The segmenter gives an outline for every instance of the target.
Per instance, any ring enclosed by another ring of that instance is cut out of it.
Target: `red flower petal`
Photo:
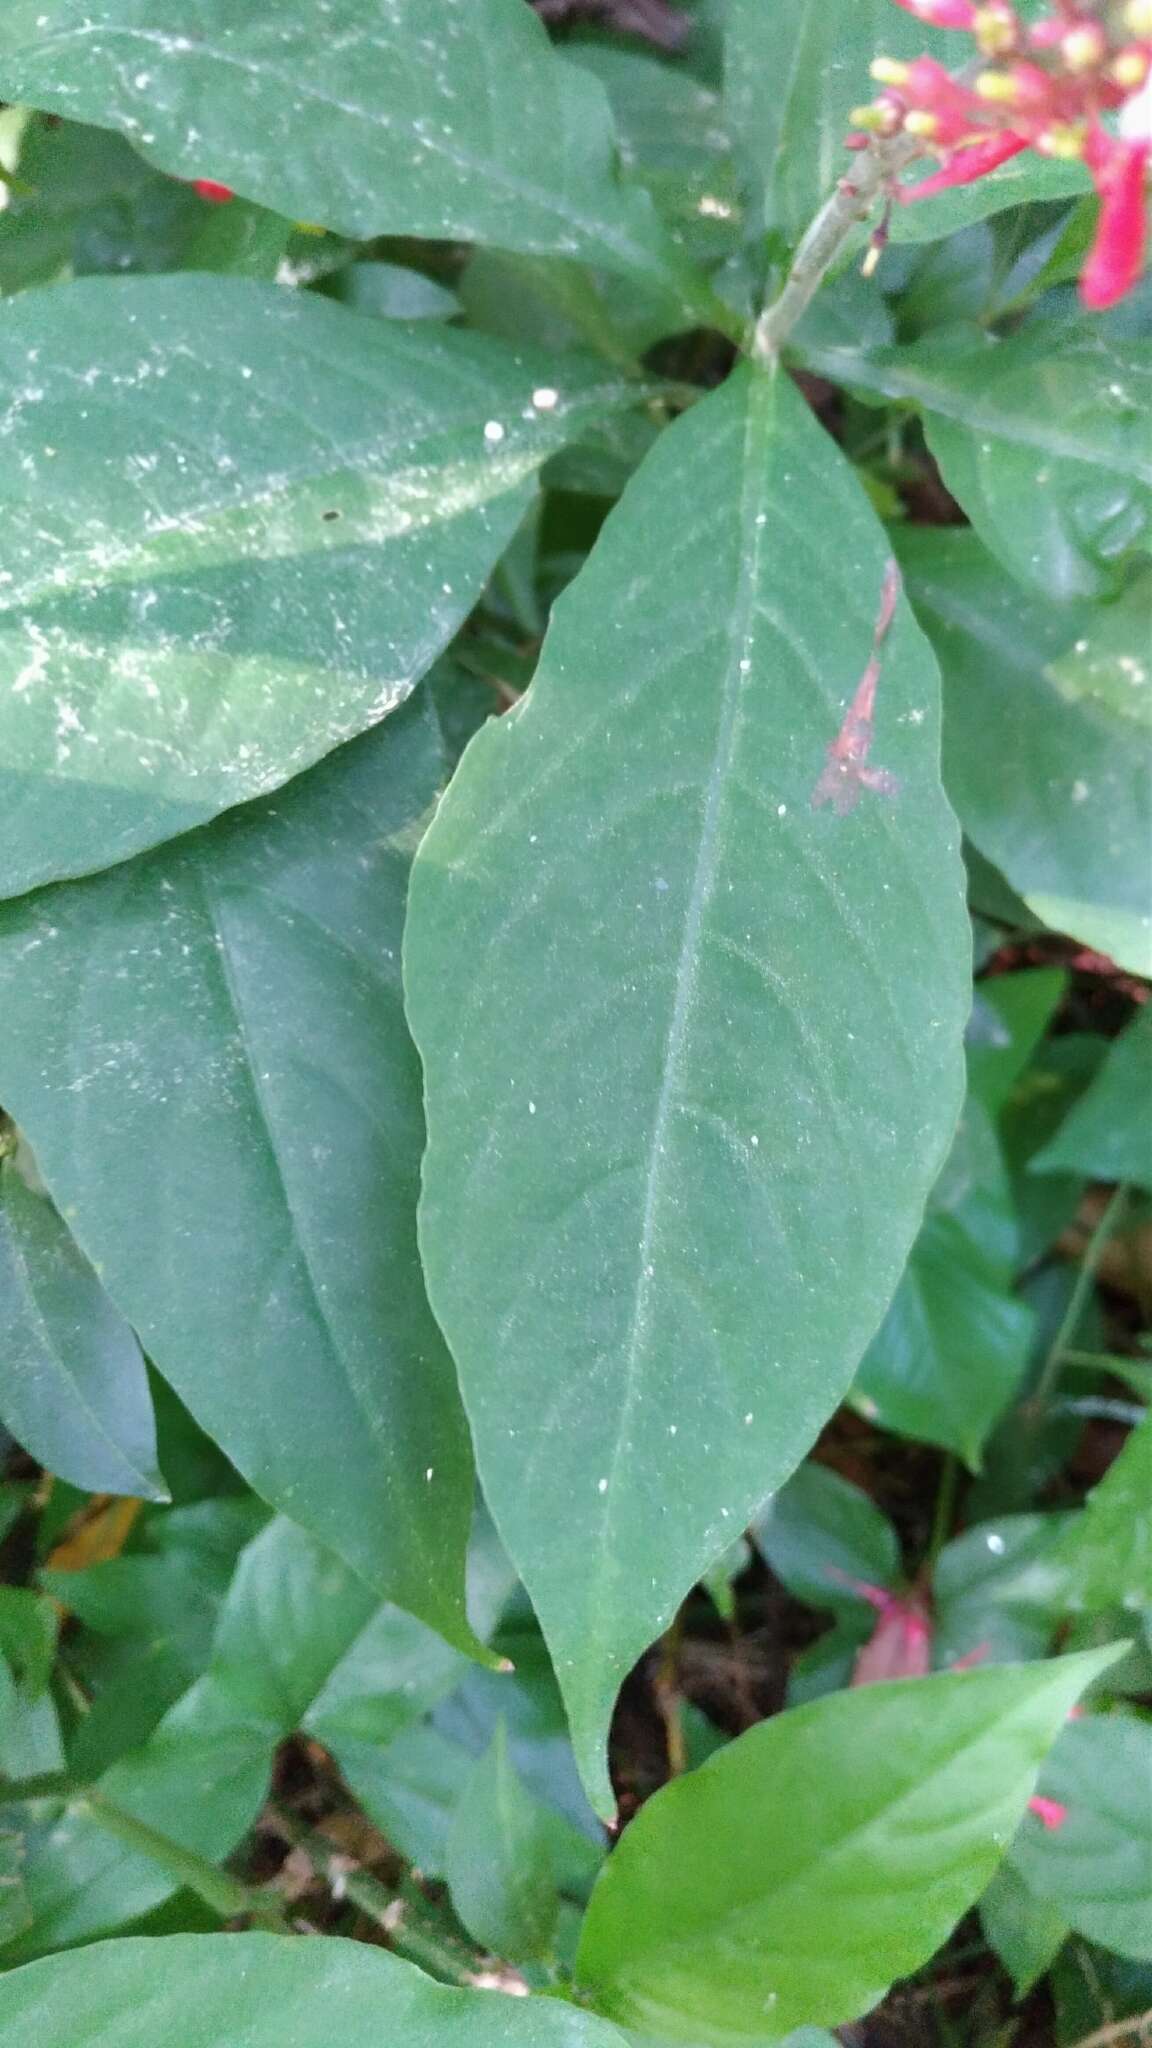
[[[896,4],[913,14],[920,20],[937,27],[965,30],[973,30],[977,21],[977,10],[973,0],[896,0]]]
[[[1026,138],[1010,133],[989,136],[986,140],[955,151],[940,171],[915,185],[897,187],[897,197],[901,203],[910,203],[931,197],[942,191],[974,182],[987,175],[1029,146]]]
[[[1097,128],[1090,136],[1085,155],[1102,202],[1096,238],[1080,280],[1080,296],[1085,306],[1092,310],[1105,310],[1129,293],[1142,276],[1148,233],[1146,198],[1146,180],[1152,145],[1147,140],[1117,141]]]

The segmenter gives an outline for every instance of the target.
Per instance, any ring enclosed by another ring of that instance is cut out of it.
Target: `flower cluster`
[[[1152,141],[1115,136],[1101,118],[1121,108],[1145,88],[1152,73],[1152,0],[1058,0],[1048,18],[1026,25],[1007,0],[898,0],[902,8],[935,27],[967,31],[975,40],[979,70],[957,77],[927,55],[908,63],[881,58],[871,67],[883,93],[852,117],[865,134],[852,140],[860,147],[868,134],[914,136],[942,157],[942,169],[920,183],[895,188],[900,202],[911,202],[981,178],[1021,151],[1086,163],[1102,203],[1096,238],[1081,278],[1081,297],[1089,308],[1104,309],[1123,297],[1141,277],[1148,234],[1145,195]]]

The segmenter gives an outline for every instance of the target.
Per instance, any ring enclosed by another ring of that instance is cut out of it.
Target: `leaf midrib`
[[[744,439],[740,525],[744,536],[715,747],[707,781],[698,845],[675,973],[674,992],[665,1044],[662,1076],[647,1150],[641,1236],[637,1255],[629,1347],[624,1364],[623,1398],[608,1470],[596,1574],[601,1596],[589,1600],[588,1613],[608,1618],[607,1585],[619,1575],[619,1559],[611,1539],[619,1471],[639,1397],[642,1362],[649,1335],[652,1247],[662,1200],[663,1162],[696,992],[700,940],[716,874],[715,854],[737,739],[748,671],[741,670],[741,661],[750,659],[756,624],[756,603],[766,525],[757,527],[755,513],[766,505],[771,467],[768,461],[779,371],[752,371]]]

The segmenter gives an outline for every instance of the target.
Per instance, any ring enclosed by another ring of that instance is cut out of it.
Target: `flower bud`
[[[1068,69],[1076,73],[1088,71],[1098,66],[1108,53],[1108,40],[1102,27],[1096,23],[1084,22],[1061,36],[1059,46],[1064,62]]]
[[[989,0],[989,4],[977,7],[975,14],[974,28],[978,47],[983,55],[992,56],[1009,54],[1019,46],[1021,38],[1021,28],[1013,8],[1004,0]]]
[[[991,103],[1014,105],[1017,99],[1017,87],[1010,73],[1000,71],[986,71],[975,79],[974,90],[981,99]]]
[[[1128,93],[1139,91],[1146,82],[1152,67],[1152,53],[1140,45],[1129,45],[1118,53],[1108,68],[1108,74],[1111,80]]]
[[[948,29],[970,30],[975,26],[976,8],[973,0],[897,0],[897,4],[924,22],[937,27]]]
[[[1039,153],[1057,160],[1066,161],[1077,161],[1084,157],[1087,130],[1085,122],[1073,123],[1053,123],[1035,138],[1034,146]]]

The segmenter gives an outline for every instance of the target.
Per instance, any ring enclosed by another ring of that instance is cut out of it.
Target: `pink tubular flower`
[[[222,204],[231,201],[235,196],[234,192],[226,185],[210,179],[199,179],[192,181],[193,188],[203,200],[216,204]]]
[[[1152,0],[1125,0],[1105,9],[1057,0],[1045,19],[1026,25],[1010,0],[894,0],[902,8],[930,25],[969,31],[986,66],[966,83],[927,55],[907,63],[880,57],[871,70],[884,89],[871,105],[856,110],[852,120],[865,133],[848,138],[853,147],[863,146],[866,135],[913,137],[941,158],[940,170],[914,184],[892,186],[892,197],[907,205],[980,180],[1026,149],[1056,160],[1085,162],[1101,201],[1098,232],[1081,279],[1081,301],[1092,310],[1108,309],[1127,294],[1142,275],[1148,240],[1145,196],[1152,149],[1149,139],[1117,139],[1102,125],[1101,116],[1125,107],[1152,77]]]
[[[855,1687],[886,1680],[927,1675],[931,1668],[932,1626],[928,1610],[914,1593],[903,1598],[883,1587],[853,1579],[833,1568],[831,1574],[876,1610],[878,1621],[870,1638],[857,1655],[850,1684]]]
[[[1027,140],[1011,133],[991,136],[954,151],[939,171],[915,185],[898,187],[897,195],[901,203],[909,203],[934,196],[938,192],[977,181],[1028,147]]]
[[[1092,310],[1104,310],[1118,302],[1135,286],[1142,274],[1148,235],[1147,211],[1145,194],[1152,144],[1145,140],[1126,141],[1113,139],[1101,129],[1093,129],[1084,154],[1102,203],[1096,237],[1080,280],[1080,295],[1085,306]]]

